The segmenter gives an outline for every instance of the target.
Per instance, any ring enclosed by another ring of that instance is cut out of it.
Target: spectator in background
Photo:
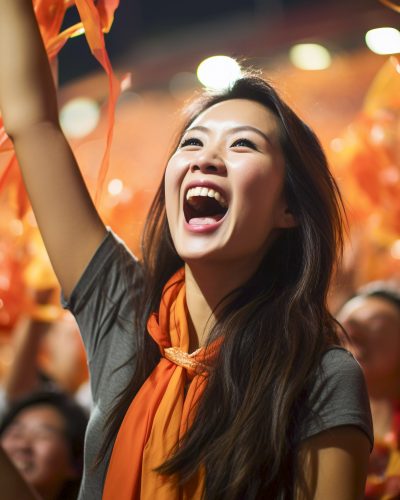
[[[375,445],[371,456],[365,497],[369,500],[400,498],[400,286],[391,283],[373,282],[358,290],[355,296],[346,302],[339,312],[338,319],[348,334],[348,346],[362,366],[366,378],[370,400],[374,427]]]
[[[2,500],[15,500],[16,498],[19,500],[38,500],[38,496],[25,481],[19,472],[10,460],[2,447],[0,445],[0,481],[2,493]]]
[[[87,418],[81,407],[72,399],[63,393],[49,392],[40,392],[32,395],[20,401],[10,409],[0,425],[0,443],[14,465],[28,484],[34,489],[43,500],[70,500],[77,499],[83,466],[83,447]]]
[[[8,406],[36,391],[42,391],[59,389],[73,395],[80,404],[89,412],[91,408],[91,396],[87,381],[87,370],[83,345],[76,323],[72,315],[61,312],[59,306],[53,305],[53,297],[57,291],[49,289],[35,292],[35,304],[30,313],[22,316],[15,327],[13,334],[14,360],[4,380],[4,387],[0,389],[0,418],[7,410]]]

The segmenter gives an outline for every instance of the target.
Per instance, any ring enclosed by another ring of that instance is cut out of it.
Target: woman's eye
[[[253,149],[257,150],[255,143],[248,139],[242,138],[238,139],[230,146],[233,147],[244,147]]]
[[[183,140],[180,145],[181,148],[189,146],[203,146],[203,144],[201,140],[197,138],[193,137],[194,138],[188,138]]]

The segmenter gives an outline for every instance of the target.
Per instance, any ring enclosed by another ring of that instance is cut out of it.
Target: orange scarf
[[[218,340],[207,350],[201,348],[189,355],[189,336],[185,295],[184,271],[182,268],[169,280],[164,289],[158,314],[152,314],[148,322],[148,331],[159,346],[163,357],[143,385],[131,403],[119,430],[112,453],[104,487],[103,500],[197,500],[202,498],[204,491],[204,472],[201,468],[194,478],[182,487],[178,485],[178,477],[163,476],[153,471],[169,457],[193,420],[193,412],[206,384],[207,366],[215,357],[219,344]],[[186,396],[185,387],[187,381],[191,381]]]

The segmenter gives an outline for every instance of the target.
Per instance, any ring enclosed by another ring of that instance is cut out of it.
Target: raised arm
[[[68,297],[88,262],[105,235],[105,228],[91,200],[71,150],[60,128],[58,117],[56,92],[46,54],[33,11],[32,0],[0,0],[0,108],[6,130],[13,142],[28,193],[41,233],[53,266],[64,292]]]

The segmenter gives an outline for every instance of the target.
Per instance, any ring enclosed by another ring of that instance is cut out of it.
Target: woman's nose
[[[226,175],[226,167],[225,163],[223,159],[219,154],[215,153],[202,151],[202,153],[195,157],[191,162],[190,167],[190,171],[193,172],[199,171],[203,173],[222,175]]]

